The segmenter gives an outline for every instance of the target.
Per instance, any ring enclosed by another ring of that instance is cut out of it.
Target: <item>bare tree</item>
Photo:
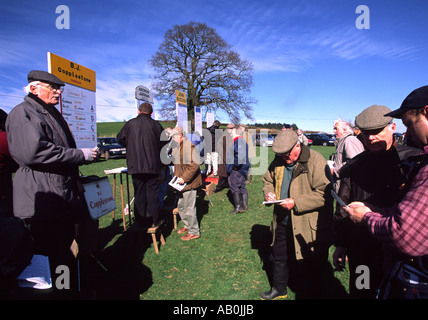
[[[155,82],[151,85],[157,99],[162,102],[161,115],[166,118],[170,118],[175,115],[175,89],[187,93],[187,102],[189,121],[194,119],[194,106],[204,107],[204,111],[214,112],[220,110],[224,111],[232,122],[240,122],[242,113],[247,119],[252,120],[252,105],[256,102],[250,95],[250,89],[252,85],[252,75],[253,67],[251,62],[243,59],[217,34],[215,30],[202,23],[191,22],[184,25],[176,25],[165,33],[164,40],[156,52],[148,62],[156,70],[153,77]]]

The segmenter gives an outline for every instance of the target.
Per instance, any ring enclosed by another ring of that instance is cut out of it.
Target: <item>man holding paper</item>
[[[328,250],[330,243],[332,219],[332,207],[330,173],[325,159],[321,154],[299,143],[297,134],[292,130],[286,130],[279,133],[273,142],[272,150],[277,154],[263,177],[265,200],[270,201],[283,200],[279,203],[274,205],[274,213],[272,226],[273,236],[272,251],[270,257],[273,270],[273,285],[270,291],[261,294],[262,299],[269,300],[287,297],[287,288],[290,270],[294,271],[293,267],[303,274],[295,279],[305,279],[311,287],[305,293],[313,294],[305,298],[319,298],[321,293],[321,276],[323,269],[327,264]]]
[[[183,128],[179,126],[172,130],[171,135],[172,138],[176,144],[176,147],[172,150],[172,154],[174,167],[174,177],[177,177],[176,182],[180,184],[186,184],[180,192],[180,194],[177,207],[179,212],[180,217],[184,224],[183,228],[179,229],[177,233],[184,234],[180,240],[187,241],[200,238],[200,229],[196,214],[196,202],[197,190],[202,184],[202,178],[200,170],[200,162],[199,153],[196,149],[194,144],[189,140],[183,136]]]

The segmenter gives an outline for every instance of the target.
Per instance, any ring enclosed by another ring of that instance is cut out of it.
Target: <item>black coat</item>
[[[347,162],[340,172],[341,183],[338,194],[346,204],[355,201],[359,201],[364,202],[379,209],[388,208],[399,202],[403,195],[401,187],[406,181],[407,167],[402,164],[409,157],[420,153],[419,149],[401,145],[398,145],[386,151],[375,153],[364,151]],[[334,231],[335,237],[334,241],[336,245],[348,247],[354,243],[359,243],[364,238],[371,238],[366,226],[360,224],[356,224],[350,220],[349,216],[340,206],[336,206]]]
[[[151,116],[146,114],[139,114],[137,117],[130,120],[126,123],[117,136],[119,143],[127,148],[127,166],[129,174],[160,174],[161,162],[160,153],[162,148],[166,141],[161,141],[161,136],[163,129],[160,123],[151,118]]]
[[[72,215],[72,219],[77,219],[77,214],[87,206],[83,203],[83,199],[79,194],[79,175],[78,166],[84,163],[84,155],[82,151],[76,148],[75,142],[65,121],[54,106],[47,106],[38,98],[30,94],[24,98],[24,102],[15,107],[8,116],[6,124],[8,142],[10,153],[19,166],[13,181],[13,197],[14,215],[22,219],[34,217],[48,219],[53,218],[57,219],[64,218],[66,213]]]

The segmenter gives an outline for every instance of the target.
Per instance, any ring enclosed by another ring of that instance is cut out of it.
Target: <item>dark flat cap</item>
[[[27,77],[29,83],[35,81],[40,81],[42,82],[60,86],[64,86],[65,84],[64,82],[59,79],[59,78],[52,74],[44,71],[37,70],[34,70],[30,71]]]
[[[272,145],[272,151],[278,154],[281,154],[289,152],[296,144],[298,141],[298,137],[297,133],[290,129],[289,129],[282,131],[276,136]]]
[[[386,114],[386,116],[390,116],[396,118],[401,118],[405,112],[412,109],[416,109],[423,108],[428,105],[428,86],[423,86],[411,92],[405,99],[402,103],[399,109],[393,111]]]
[[[393,118],[389,116],[385,116],[385,114],[392,111],[388,107],[380,105],[374,105],[363,110],[359,115],[356,116],[355,121],[355,125],[362,130],[373,130],[383,128],[387,126],[388,124],[392,122]]]

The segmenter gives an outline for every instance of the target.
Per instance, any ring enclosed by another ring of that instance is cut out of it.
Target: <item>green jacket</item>
[[[329,247],[331,243],[331,238],[333,211],[333,203],[330,191],[331,189],[330,170],[325,159],[321,154],[302,145],[302,150],[299,158],[293,171],[290,187],[290,196],[295,202],[295,207],[291,210],[290,215],[293,233],[295,252],[297,261],[306,258],[322,252],[318,251]],[[275,157],[263,178],[264,186],[263,190],[265,195],[270,192],[275,193],[277,199],[280,199],[280,194],[282,185],[285,163],[281,157]],[[278,205],[275,205],[272,225],[273,239],[275,239],[275,233],[277,225],[277,217],[281,217],[287,213],[285,209]]]

